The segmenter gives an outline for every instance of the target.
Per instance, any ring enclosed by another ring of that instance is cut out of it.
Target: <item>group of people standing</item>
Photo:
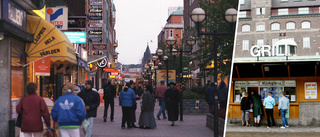
[[[263,114],[263,106],[265,107],[265,111],[267,115],[267,121],[268,123],[267,128],[269,129],[272,127],[270,126],[275,127],[275,123],[274,116],[273,116],[275,104],[275,99],[272,97],[273,95],[272,91],[268,92],[268,96],[264,99],[263,104],[260,97],[255,90],[251,90],[251,96],[249,96],[248,92],[244,92],[244,96],[241,100],[241,106],[242,114],[241,118],[243,127],[244,126],[251,126],[249,123],[249,116],[250,112],[253,112],[254,122],[254,126],[259,127],[262,114]],[[289,100],[286,96],[286,94],[284,91],[280,94],[280,98],[279,102],[278,109],[281,115],[283,124],[280,128],[287,128],[289,127],[286,116],[285,116],[287,112],[290,105]]]

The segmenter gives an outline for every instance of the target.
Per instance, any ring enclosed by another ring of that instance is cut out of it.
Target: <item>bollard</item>
[[[15,137],[15,120],[9,120],[9,137]]]

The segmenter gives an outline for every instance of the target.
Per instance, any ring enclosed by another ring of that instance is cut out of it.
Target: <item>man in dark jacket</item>
[[[209,106],[209,110],[211,111],[213,103],[214,103],[214,92],[216,91],[214,86],[214,82],[211,82],[209,87],[207,87],[206,92],[205,96],[206,94],[206,101],[208,102]]]
[[[88,127],[87,137],[91,137],[92,130],[94,117],[98,116],[97,115],[97,109],[100,104],[100,97],[98,93],[92,90],[93,84],[91,80],[87,80],[89,81],[86,81],[85,86],[86,87],[85,90],[84,90],[79,93],[78,94],[79,97],[82,98],[85,104],[85,108],[87,113],[86,117],[90,124],[89,129]]]
[[[103,90],[104,88],[104,95],[103,97],[105,105],[104,108],[105,106],[104,113],[104,122],[106,122],[107,117],[107,113],[109,105],[110,105],[111,109],[111,112],[110,121],[113,122],[114,116],[114,98],[116,94],[116,87],[110,83],[114,82],[113,81],[110,77],[108,80],[108,83],[104,86]]]
[[[228,97],[228,88],[225,83],[226,82],[222,81],[221,82],[218,88],[219,92],[219,96],[220,106],[221,109],[226,109]]]

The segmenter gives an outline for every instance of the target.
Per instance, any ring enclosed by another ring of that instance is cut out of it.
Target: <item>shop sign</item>
[[[102,42],[102,38],[100,37],[91,37],[93,38],[89,38],[89,42],[90,41],[93,43],[97,43]]]
[[[92,13],[102,13],[102,8],[93,8],[89,9],[89,12]]]
[[[26,20],[26,12],[23,10],[18,6],[13,3],[9,2],[8,3],[8,17],[6,17],[10,20],[9,21],[21,27],[25,26]]]
[[[106,58],[105,57],[102,61],[97,63],[98,67],[102,68],[106,67],[108,63]]]
[[[305,82],[305,99],[317,99],[317,82]]]
[[[92,50],[108,50],[108,48],[107,44],[92,44]]]
[[[79,29],[86,28],[87,24],[87,18],[84,16],[70,16],[68,19],[68,28],[71,29]]]
[[[102,20],[102,16],[89,16],[87,17],[91,20]]]
[[[247,85],[247,81],[235,81],[235,86],[238,87],[246,87]]]
[[[103,5],[103,2],[101,1],[90,1],[90,5],[95,5],[100,6],[98,5]]]
[[[68,30],[68,8],[66,7],[48,7],[46,11],[46,20],[48,21],[59,29],[62,30]]]
[[[247,84],[248,82],[248,86],[259,86],[259,81],[248,81]]]
[[[282,86],[283,85],[283,81],[260,81],[260,85],[263,86]]]
[[[35,62],[35,67],[36,65],[35,71],[35,75],[38,76],[50,76],[50,69],[51,59],[50,61],[51,55],[47,55],[49,56],[40,59]]]
[[[285,81],[285,84],[284,85],[288,87],[295,87],[296,85],[296,81],[292,80],[294,81]]]
[[[91,30],[87,33],[89,33],[89,35],[102,35],[102,30]]]
[[[87,40],[86,33],[87,32],[64,32],[69,39],[71,43],[86,43],[86,38]]]
[[[87,50],[86,50],[82,48],[81,49],[81,53],[80,58],[84,60],[85,61],[87,61],[88,57],[88,53]]]
[[[103,26],[102,23],[90,23],[89,26],[92,27],[100,27],[101,28]]]

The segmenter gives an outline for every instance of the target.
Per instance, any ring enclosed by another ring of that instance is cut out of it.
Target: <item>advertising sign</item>
[[[89,16],[87,17],[91,20],[102,20],[102,16]]]
[[[305,82],[305,99],[317,99],[317,82]]]
[[[35,63],[35,75],[38,76],[50,76],[50,69],[51,59],[50,61],[51,55],[48,55],[48,56],[38,60]]]
[[[107,50],[108,49],[107,44],[92,44],[92,50]]]
[[[71,43],[86,43],[86,32],[64,32],[69,39]]]
[[[106,58],[105,57],[102,61],[97,63],[98,67],[102,68],[106,67],[108,63]]]
[[[167,76],[167,71],[165,70],[157,70],[156,73],[157,77],[156,75],[157,79],[157,85],[161,85],[160,82],[160,81],[164,80],[166,84]],[[176,71],[174,70],[168,70],[168,83],[172,82],[176,82]]]
[[[103,2],[101,1],[90,1],[90,5],[99,5],[97,6],[102,5],[103,5]]]
[[[68,28],[71,29],[79,29],[86,28],[87,24],[87,20],[85,19],[88,19],[84,16],[72,16],[68,18]]]
[[[46,20],[48,21],[59,29],[62,30],[68,30],[68,8],[66,7],[47,7],[46,14]]]
[[[93,43],[97,43],[102,42],[102,38],[100,37],[93,37],[89,38],[89,41]]]
[[[102,30],[91,30],[87,33],[89,33],[89,35],[102,35]]]
[[[20,8],[20,7],[9,1],[8,4],[8,12],[7,17],[9,21],[21,27],[27,26],[25,25],[26,21],[26,12]]]
[[[93,8],[89,9],[89,12],[92,13],[102,13],[102,8]]]
[[[102,27],[103,26],[102,23],[90,23],[89,26],[92,27]]]

